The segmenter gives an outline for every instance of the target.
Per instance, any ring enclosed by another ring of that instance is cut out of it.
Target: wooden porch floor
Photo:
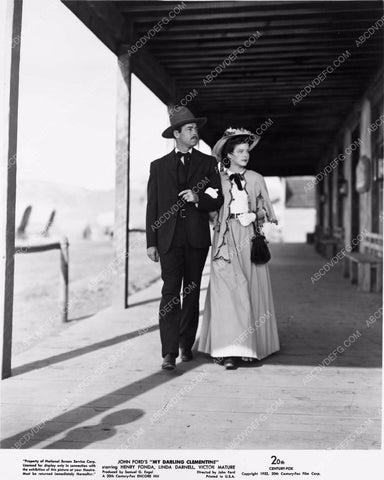
[[[334,267],[326,276],[312,286],[311,277],[324,263],[311,246],[300,244],[275,244],[270,266],[282,348],[280,352],[254,366],[243,366],[234,371],[225,371],[204,354],[197,354],[195,361],[178,365],[175,372],[160,371],[160,343],[156,317],[160,290],[159,281],[130,298],[139,304],[122,313],[109,309],[78,323],[14,358],[14,376],[2,382],[1,411],[2,448],[68,448],[253,449],[379,449],[381,440],[381,319],[367,328],[366,321],[381,305],[381,295],[360,293],[341,276],[340,266]],[[331,362],[328,356],[357,330],[362,334]],[[202,288],[202,308],[209,274],[207,265]],[[324,361],[331,364],[315,373],[314,368]],[[313,371],[314,378],[306,383],[304,379]]]

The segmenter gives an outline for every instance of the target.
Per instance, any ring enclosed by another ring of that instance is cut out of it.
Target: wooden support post
[[[330,259],[335,255],[335,243],[332,241],[326,241],[324,245],[325,257],[325,258]]]
[[[373,290],[375,292],[381,292],[383,287],[383,264],[381,263],[377,265],[375,273],[375,282]]]
[[[118,58],[117,103],[116,138],[115,207],[114,240],[114,259],[113,296],[112,300],[113,306],[119,309],[128,307],[128,263],[129,241],[129,157],[130,135],[130,111],[131,89],[131,77],[130,58],[128,54],[124,54]]]
[[[358,280],[358,264],[355,262],[351,260],[350,261],[350,275],[351,283],[353,284],[357,284]]]
[[[22,0],[5,0],[0,3],[0,36],[1,40],[0,57],[0,151],[1,161],[0,180],[1,184],[0,229],[0,264],[1,286],[0,295],[2,324],[1,329],[1,379],[8,378],[11,374],[13,302],[14,274],[15,218],[16,192],[17,127],[18,107],[19,73],[22,12]]]
[[[344,278],[348,278],[350,274],[350,260],[346,257],[344,257],[343,262],[343,274]]]
[[[358,290],[364,292],[370,292],[371,290],[371,264],[369,263],[359,263],[357,268],[358,270]]]
[[[68,317],[69,285],[69,245],[68,238],[64,237],[60,243],[60,288],[59,293],[61,313],[61,319],[64,323],[68,321]]]
[[[381,263],[379,263],[376,268],[375,275],[376,273],[375,279],[375,283],[373,287],[373,291],[378,293],[383,291],[383,264]]]

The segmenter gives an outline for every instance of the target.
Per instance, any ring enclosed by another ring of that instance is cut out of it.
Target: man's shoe
[[[236,363],[234,358],[232,357],[226,357],[224,361],[224,368],[227,369],[235,369],[236,367]]]
[[[171,354],[166,354],[163,360],[162,367],[162,369],[168,370],[172,370],[175,369],[175,356]]]
[[[181,352],[181,359],[183,362],[187,362],[192,360],[193,359],[193,355],[191,350],[182,349]]]

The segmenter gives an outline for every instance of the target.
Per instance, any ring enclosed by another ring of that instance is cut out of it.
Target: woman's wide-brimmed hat
[[[253,133],[246,129],[242,128],[237,128],[235,129],[230,127],[224,131],[224,135],[218,141],[214,146],[212,150],[212,155],[216,158],[218,162],[222,162],[222,150],[225,144],[229,139],[240,136],[245,137],[245,139],[249,145],[249,151],[253,149],[257,144],[260,140],[261,137]]]
[[[195,118],[191,111],[185,107],[181,106],[169,116],[171,125],[161,134],[165,138],[173,138],[173,131],[186,124],[191,123],[196,123],[199,129],[200,128],[205,125],[207,121],[206,117]]]

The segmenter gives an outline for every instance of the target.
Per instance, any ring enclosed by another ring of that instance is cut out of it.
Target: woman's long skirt
[[[279,350],[279,340],[271,287],[268,265],[255,265],[250,260],[251,242],[254,230],[252,224],[245,228],[235,219],[230,219],[228,225],[229,229],[226,235],[226,240],[229,251],[230,263],[220,259],[211,261],[211,276],[206,298],[200,336],[196,343],[198,350],[209,354],[213,357],[248,357],[262,359]]]

